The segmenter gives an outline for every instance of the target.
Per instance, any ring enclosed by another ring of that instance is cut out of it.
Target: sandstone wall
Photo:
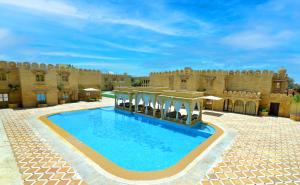
[[[10,92],[9,84],[10,86],[10,84],[14,86],[20,86],[20,79],[17,66],[16,63],[12,62],[7,62],[1,61],[0,64],[0,73],[2,73],[6,74],[7,81],[0,81],[0,93],[8,93],[9,95],[9,103],[17,104],[21,105],[21,91],[20,89],[14,92]]]

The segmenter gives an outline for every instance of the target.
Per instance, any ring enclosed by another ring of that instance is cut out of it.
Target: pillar
[[[160,105],[161,109],[161,119],[165,118],[164,117],[163,104],[164,106],[164,99],[161,99],[161,107]]]
[[[115,100],[115,107],[117,107],[117,93],[116,93],[114,98]]]
[[[136,93],[135,96],[135,112],[138,112],[138,103],[139,103],[137,99],[138,95],[138,93]]]
[[[156,107],[157,95],[154,95],[153,109],[153,117],[155,117]]]
[[[245,101],[243,101],[244,105],[243,115],[244,114],[246,114],[246,105]]]
[[[123,98],[122,100],[123,104],[123,109],[126,109],[125,105],[126,99]]]
[[[200,103],[200,102],[199,100],[198,105],[199,113],[198,120],[202,121],[202,107]]]
[[[234,112],[235,104],[235,100],[232,100],[232,111],[230,112]]]
[[[186,123],[189,125],[191,125],[191,121],[193,109],[191,104],[193,103],[189,103],[189,112],[187,112],[187,119]],[[191,116],[188,116],[189,115]]]
[[[259,102],[256,102],[256,115],[260,114],[259,113]]]
[[[132,94],[129,94],[129,110],[131,113],[132,109]]]

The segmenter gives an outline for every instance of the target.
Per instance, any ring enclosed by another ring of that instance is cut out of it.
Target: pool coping
[[[63,111],[58,112],[44,115],[38,117],[38,119],[50,128],[57,134],[59,135],[81,153],[95,163],[101,168],[102,168],[109,173],[115,176],[128,180],[142,181],[157,180],[173,176],[181,172],[191,163],[204,152],[217,140],[224,134],[224,130],[218,126],[214,124],[207,122],[203,122],[206,124],[213,127],[215,129],[215,133],[202,143],[199,145],[174,165],[170,167],[163,170],[154,171],[148,172],[142,172],[127,170],[119,166],[108,159],[101,154],[91,148],[83,143],[71,134],[66,131],[48,119],[49,116],[60,113],[65,112],[70,112],[86,110],[97,109],[100,107],[95,108],[81,109],[77,110]]]

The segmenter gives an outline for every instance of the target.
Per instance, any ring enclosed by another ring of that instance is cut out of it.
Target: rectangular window
[[[7,79],[6,73],[2,72],[0,74],[0,81],[6,81]]]
[[[8,102],[8,94],[0,94],[0,102]]]
[[[62,74],[61,77],[62,81],[67,82],[68,82],[68,77],[70,77],[66,74]]]
[[[45,81],[45,75],[43,74],[36,74],[36,81],[41,82]]]
[[[63,95],[63,99],[66,100],[70,99],[69,98],[69,96],[67,95]]]
[[[45,104],[46,102],[46,94],[37,94],[37,100],[39,104]]]
[[[276,88],[280,89],[278,88],[280,88],[280,83],[278,81],[276,84]]]
[[[181,82],[182,83],[186,83],[188,81],[186,79],[182,79]]]

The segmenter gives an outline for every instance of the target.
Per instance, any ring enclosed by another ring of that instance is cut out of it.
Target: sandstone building
[[[113,81],[115,85],[131,85],[124,83],[118,81],[114,82],[115,79],[119,79],[121,75],[111,75],[103,74],[97,70],[89,70],[79,69],[69,65],[51,65],[32,63],[33,64],[27,62],[23,63],[8,62],[0,61],[0,107],[8,107],[10,104],[15,106],[30,107],[35,107],[39,105],[57,105],[61,99],[67,102],[74,102],[82,99],[82,89],[87,88],[93,88],[100,89],[106,86],[109,81]],[[127,81],[131,81],[127,79]]]
[[[287,95],[288,79],[285,69],[281,69],[276,73],[272,71],[244,71],[200,70],[193,70],[190,68],[186,68],[183,70],[153,73],[150,74],[150,86],[155,87],[168,87],[174,90],[181,90],[198,91],[203,92],[207,95],[211,95],[221,97],[222,101],[217,101],[213,103],[209,100],[204,101],[204,108],[211,109],[212,104],[214,110],[234,112],[239,113],[253,115],[257,115],[260,109],[267,109],[271,115],[288,117],[290,112],[291,97]]]
[[[257,115],[261,109],[267,110],[271,115],[288,117],[290,113],[291,101],[291,95],[287,95],[288,77],[285,69],[281,69],[277,72],[269,71],[239,71],[205,70],[194,70],[190,68],[174,71],[150,73],[149,77],[132,77],[127,74],[113,74],[103,73],[97,70],[89,70],[79,69],[69,65],[58,65],[30,63],[0,62],[0,107],[8,107],[10,104],[25,107],[35,107],[41,105],[57,105],[62,99],[66,102],[74,102],[82,99],[82,89],[87,88],[95,88],[105,90],[111,90],[116,87],[131,86],[132,81],[136,80],[140,81],[142,87],[166,87],[171,90],[195,91],[202,92],[206,95],[211,95],[221,97],[222,101],[217,101],[213,103],[209,100],[205,100],[204,105],[205,109],[210,109],[233,112],[252,115]]]

